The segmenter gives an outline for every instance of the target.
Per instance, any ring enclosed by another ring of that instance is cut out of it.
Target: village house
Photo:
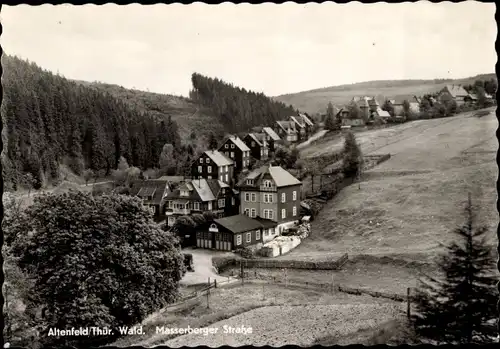
[[[276,223],[276,228],[264,230],[264,241],[269,240],[280,234],[284,230],[295,224],[300,218],[300,209],[301,189],[302,183],[288,172],[279,166],[265,165],[253,171],[237,183],[237,187],[240,192],[240,213],[248,216],[254,219],[258,217],[272,221]]]
[[[298,141],[298,133],[295,127],[295,123],[291,121],[276,121],[274,128],[275,131],[281,139],[291,143],[294,143]]]
[[[250,149],[250,153],[252,157],[258,160],[264,161],[268,159],[269,155],[269,151],[268,144],[266,138],[266,134],[262,133],[250,133],[245,136],[243,140]]]
[[[164,199],[171,190],[171,187],[169,182],[165,180],[137,180],[132,182],[129,194],[140,198],[144,207],[145,205],[152,214],[155,221],[159,222],[164,220],[165,216],[163,208],[164,203]]]
[[[281,143],[281,139],[275,131],[270,127],[257,126],[252,128],[252,132],[255,133],[262,133],[266,135],[266,137],[265,138],[268,144],[269,153],[274,153],[276,149],[276,145],[280,143]]]
[[[299,142],[306,141],[311,135],[314,124],[305,114],[301,113],[297,116],[290,116],[290,120],[295,124],[295,127],[298,132],[298,140]]]
[[[441,100],[447,96],[452,98],[456,102],[457,106],[460,106],[466,104],[468,99],[470,100],[470,96],[468,92],[460,85],[447,85],[439,92],[438,97],[438,99]]]
[[[404,102],[403,100],[389,99],[388,101],[389,103],[392,107],[393,108],[394,116],[400,116],[404,115]]]
[[[225,139],[219,149],[220,152],[224,154],[228,158],[234,160],[234,175],[237,176],[238,174],[247,170],[250,162],[250,150],[244,142],[237,136],[231,135]]]
[[[164,198],[165,206],[165,214],[168,226],[174,226],[176,219],[180,216],[191,215],[195,213],[211,212],[217,217],[222,217],[238,213],[237,201],[232,190],[229,185],[217,179],[194,179],[188,180],[173,191],[168,193]]]
[[[218,250],[231,251],[264,242],[264,232],[276,226],[276,223],[268,220],[251,218],[245,215],[240,214],[214,220],[207,231],[197,231],[196,243],[197,247],[206,248],[212,248]]]
[[[191,170],[193,179],[205,178],[206,179],[217,179],[229,185],[233,185],[234,175],[234,161],[227,157],[222,153],[217,150],[209,150],[204,152],[193,162]]]

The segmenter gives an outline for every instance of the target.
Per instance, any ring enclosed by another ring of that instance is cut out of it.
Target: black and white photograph
[[[490,344],[499,342],[499,248],[497,101],[496,4],[473,1],[453,2],[356,3],[235,3],[82,4],[0,5],[2,153],[3,348],[198,347],[377,345],[456,344]]]

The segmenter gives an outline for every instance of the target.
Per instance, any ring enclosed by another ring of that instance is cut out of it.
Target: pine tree
[[[363,159],[361,151],[354,135],[352,132],[347,132],[345,136],[344,146],[343,153],[343,172],[346,177],[358,177],[360,176],[363,163]]]
[[[340,128],[340,123],[339,121],[334,114],[334,110],[333,106],[331,102],[328,103],[328,104],[326,116],[325,121],[325,129],[332,131],[339,130]]]
[[[427,277],[421,280],[421,287],[417,290],[416,301],[417,313],[414,317],[414,325],[418,334],[425,338],[431,339],[441,343],[458,343],[488,342],[493,334],[487,330],[486,322],[498,317],[496,306],[498,299],[498,293],[495,286],[498,281],[494,273],[495,262],[492,255],[492,250],[487,244],[485,238],[487,231],[486,227],[473,227],[474,215],[469,193],[469,199],[465,209],[466,223],[454,231],[459,241],[447,245],[447,252],[438,260],[438,267],[443,277],[439,278]]]

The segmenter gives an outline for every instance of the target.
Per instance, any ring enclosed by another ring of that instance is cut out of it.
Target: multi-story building
[[[233,190],[228,185],[221,181],[216,179],[195,179],[188,180],[182,184],[176,189],[166,195],[164,199],[165,205],[165,212],[168,226],[174,226],[176,219],[180,216],[191,215],[195,213],[212,212],[217,217],[223,217],[239,213],[238,212],[237,202],[234,196]]]
[[[130,195],[138,197],[142,200],[142,204],[149,209],[155,221],[161,221],[165,219],[165,215],[163,209],[164,199],[172,189],[169,181],[163,180],[136,180],[131,183]]]
[[[281,142],[281,139],[275,131],[270,127],[257,126],[252,128],[252,132],[255,133],[261,133],[265,134],[265,138],[268,144],[268,148],[270,153],[274,153],[276,149],[276,145]]]
[[[226,157],[232,159],[234,162],[234,175],[236,176],[240,173],[248,169],[250,161],[250,150],[244,142],[237,136],[231,135],[225,139],[219,149],[219,152],[223,153]]]
[[[298,141],[301,142],[306,140],[311,136],[314,124],[305,114],[301,113],[297,116],[290,116],[290,120],[294,123],[296,128],[298,131]]]
[[[264,241],[270,240],[281,233],[285,229],[292,226],[299,220],[300,209],[301,189],[302,183],[288,172],[279,166],[266,165],[251,172],[238,183],[237,186],[240,192],[240,213],[248,216],[252,218],[261,218],[272,221],[276,223],[276,228],[269,228],[264,231]]]
[[[249,147],[251,156],[258,160],[264,161],[268,159],[269,155],[269,150],[267,140],[266,141],[267,135],[264,133],[250,133],[245,136],[243,140],[248,147]]]
[[[193,179],[198,179],[202,178],[209,179],[217,179],[231,186],[234,180],[234,161],[227,157],[217,150],[208,150],[203,153],[193,162],[191,170]]]
[[[287,120],[289,121],[276,121],[274,128],[275,131],[281,139],[292,143],[297,142],[298,138],[298,133],[296,129],[295,124],[293,121]]]

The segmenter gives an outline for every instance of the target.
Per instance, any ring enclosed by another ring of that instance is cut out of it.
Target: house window
[[[225,144],[225,148],[227,149],[228,148],[228,144]]]
[[[173,201],[168,201],[168,208],[171,209],[173,208]]]
[[[181,196],[189,196],[189,192],[184,190],[183,190],[180,192]]]
[[[208,202],[208,210],[211,211],[212,209],[212,202]]]
[[[225,199],[220,199],[219,198],[218,203],[219,208],[225,207]]]
[[[246,234],[246,242],[249,243],[251,242],[251,232],[250,232]]]
[[[234,152],[231,152],[230,155],[231,158],[234,158]]]
[[[267,193],[263,194],[264,198],[264,203],[272,203],[273,201],[273,194],[265,194]]]
[[[207,179],[212,179],[212,176],[207,176]]]
[[[241,245],[242,243],[242,239],[241,235],[237,235],[236,244],[237,245]]]
[[[297,192],[295,191],[293,191],[293,200],[297,200]]]
[[[198,172],[201,173],[202,171],[202,166],[198,166]]]
[[[200,203],[198,202],[194,202],[193,205],[193,209],[196,210],[200,210]]]
[[[286,218],[286,209],[282,209],[281,215],[283,220],[284,219]]]
[[[245,200],[246,202],[250,202],[250,193],[245,193]]]
[[[225,167],[225,171],[226,173],[229,172],[229,167],[227,164]]]
[[[252,202],[256,202],[256,193],[251,193],[251,200]]]
[[[255,143],[253,140],[251,143],[252,148],[253,147],[255,147]]]
[[[295,216],[297,215],[297,210],[296,206],[293,206],[293,208],[292,215]]]
[[[201,163],[203,163],[203,158],[200,158],[199,161]]]
[[[264,218],[269,219],[273,219],[273,210],[268,209],[264,209],[263,212],[263,214]]]
[[[257,217],[256,216],[256,210],[257,209],[253,208],[252,207],[250,217],[253,218]]]
[[[235,199],[233,196],[232,198],[231,202],[232,200],[232,204],[234,207],[235,203]]]
[[[212,167],[210,166],[207,167],[207,172],[210,173],[212,172]]]
[[[274,234],[274,228],[269,228],[269,234],[272,235]]]
[[[210,163],[210,158],[207,158],[206,161],[207,164]]]
[[[234,144],[231,144],[231,149],[234,149],[235,145],[234,147]]]
[[[244,210],[244,215],[250,216],[250,209],[246,208]]]
[[[223,181],[223,177],[224,178],[222,174],[220,177],[220,181]]]
[[[272,186],[272,182],[268,180],[264,181],[264,187],[267,188],[271,188]]]
[[[281,197],[282,196],[281,200],[283,204],[284,203],[286,202],[286,193],[282,193]]]
[[[225,181],[228,182],[228,174],[226,174],[225,177]]]
[[[260,240],[260,231],[256,231],[256,240]]]
[[[260,151],[261,157],[263,154],[263,149],[261,149]]]
[[[253,180],[251,179],[247,179],[246,184],[249,185],[253,185]]]

